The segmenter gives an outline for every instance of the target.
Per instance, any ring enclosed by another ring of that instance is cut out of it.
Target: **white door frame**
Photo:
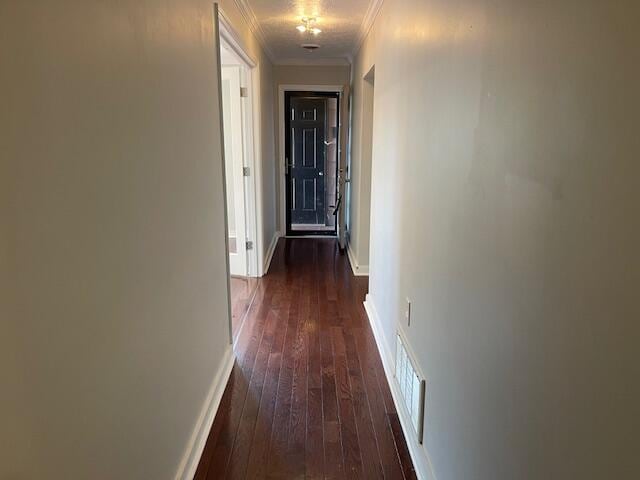
[[[249,168],[250,175],[245,178],[245,212],[247,241],[253,241],[253,248],[247,251],[247,276],[258,277],[264,274],[263,267],[264,263],[263,256],[264,248],[263,225],[262,184],[262,167],[260,159],[261,146],[260,131],[260,102],[256,87],[259,83],[260,75],[258,63],[248,53],[240,37],[223,10],[219,8],[220,42],[235,54],[241,61],[241,86],[247,89],[248,96],[242,98],[242,111],[244,136],[243,141],[243,153],[244,167]],[[236,241],[245,241],[244,238]]]
[[[234,250],[229,249],[230,274],[244,277],[248,275],[248,252],[246,246],[248,220],[247,215],[245,178],[243,169],[245,165],[244,158],[245,129],[243,123],[241,89],[242,81],[241,77],[243,66],[239,64],[239,60],[234,56],[232,60],[228,58],[230,54],[226,54],[227,60],[221,67],[221,71],[223,98],[223,121],[225,157],[225,173],[227,213],[227,228],[229,241],[234,240],[235,246]]]
[[[286,232],[286,190],[285,179],[286,175],[285,160],[285,138],[284,103],[285,93],[289,91],[324,92],[337,93],[340,112],[338,130],[338,168],[341,168],[342,148],[342,128],[344,115],[343,100],[344,86],[340,85],[300,85],[280,84],[278,90],[278,116],[279,138],[279,154],[278,171],[280,191],[280,232]],[[340,231],[341,227],[338,221],[337,228],[337,238],[340,238]],[[345,199],[343,199],[341,206],[342,212],[344,212]],[[319,238],[315,234],[312,238]]]

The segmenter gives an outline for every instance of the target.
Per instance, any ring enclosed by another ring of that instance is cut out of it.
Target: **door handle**
[[[319,176],[323,176],[324,174],[324,172],[320,171],[318,174]]]

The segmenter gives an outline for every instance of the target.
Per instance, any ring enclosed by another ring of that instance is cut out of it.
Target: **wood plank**
[[[280,364],[278,370],[273,372],[271,375],[267,374],[267,378],[270,383],[271,387],[268,392],[263,392],[263,400],[268,403],[269,407],[266,411],[260,411],[259,418],[264,417],[264,423],[269,426],[264,431],[264,436],[260,436],[259,450],[262,455],[256,459],[256,465],[252,466],[251,458],[250,460],[247,478],[267,478],[269,461],[269,453],[274,426],[275,412],[282,369],[282,364],[285,359],[285,346],[287,342],[287,335],[292,329],[289,324],[294,325],[297,321],[296,316],[291,314],[290,308],[279,310],[285,327],[277,330],[272,349],[273,352],[277,352],[280,356]],[[294,297],[293,292],[289,297],[289,301],[292,301]],[[254,445],[257,439],[254,436]]]
[[[371,415],[368,398],[366,394],[356,347],[355,341],[351,333],[345,334],[345,343],[350,381],[353,400],[354,413],[358,430],[361,454],[363,462],[363,473],[365,478],[373,480],[384,478],[376,437]]]
[[[250,327],[243,331],[238,343],[242,350],[240,354],[236,352],[237,359],[234,365],[231,378],[226,388],[230,391],[231,398],[227,408],[219,408],[215,419],[213,429],[217,428],[216,422],[220,423],[220,432],[217,436],[206,472],[206,478],[216,478],[225,472],[231,455],[248,390],[249,382],[255,363],[256,354],[263,335],[269,308],[270,291],[277,287],[273,284],[260,289],[258,302],[252,306],[250,317],[246,321],[250,321]]]
[[[388,414],[389,422],[392,430],[398,453],[402,466],[405,479],[410,480],[416,480],[417,478],[415,471],[402,430],[399,418],[397,414]]]
[[[289,425],[289,430],[287,451],[288,477],[292,479],[304,478],[305,474],[305,449],[307,422],[307,339],[303,320],[299,325],[297,337],[294,347],[294,364],[292,390],[292,400]]]
[[[352,401],[351,387],[347,365],[346,350],[342,328],[338,327],[331,328],[334,350],[335,376],[337,385],[338,405],[338,409],[340,421],[342,446],[344,462],[344,466],[346,478],[353,479],[359,479],[363,478],[363,472],[361,455],[357,429]]]
[[[323,405],[323,418],[325,422],[338,422],[337,399],[335,377],[334,361],[330,331],[325,328],[319,332],[320,341],[321,364],[322,368],[321,372]]]
[[[321,388],[308,388],[308,395],[307,424],[305,459],[305,468],[307,480],[319,480],[324,478],[324,437],[322,415],[322,395]]]
[[[225,479],[244,479],[246,472],[251,444],[256,426],[259,408],[267,369],[268,361],[275,333],[280,317],[275,310],[269,310],[267,325],[255,361],[255,366],[252,373],[240,422],[236,435],[232,452],[228,465],[225,471]]]
[[[327,480],[332,480],[345,479],[344,470],[344,464],[342,451],[340,425],[338,421],[324,421],[323,425],[324,439],[324,449],[325,457],[324,461],[325,469],[325,474],[324,478]]]
[[[277,387],[277,381],[281,367],[282,355],[282,350],[270,354],[267,367],[265,383],[258,412],[255,430],[249,453],[247,469],[245,478],[250,479],[262,479],[266,478],[268,459],[268,454],[273,423],[273,413],[275,406]]]
[[[274,413],[274,424],[270,441],[267,470],[267,479],[286,479],[287,471],[286,453],[288,440],[289,422],[291,409],[293,385],[294,355],[294,345],[297,338],[300,320],[296,316],[296,292],[292,293],[289,302],[289,311],[287,329],[283,352],[283,362],[278,383],[277,397]]]
[[[378,444],[378,449],[383,468],[385,479],[400,479],[404,478],[393,435],[387,417],[385,405],[378,381],[376,369],[372,357],[378,353],[373,350],[366,335],[367,329],[354,329],[357,348],[363,370],[363,376],[365,388],[369,402],[372,420]]]
[[[255,296],[260,279],[256,278],[231,276],[230,281],[230,290],[232,321],[232,333],[235,338],[249,310],[251,304]]]

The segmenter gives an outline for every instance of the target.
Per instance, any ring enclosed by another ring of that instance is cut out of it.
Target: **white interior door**
[[[242,111],[240,91],[240,66],[222,66],[222,83],[225,165],[227,205],[230,269],[232,275],[247,276],[246,224],[245,215],[245,198],[243,168],[244,164],[243,155],[243,134]]]

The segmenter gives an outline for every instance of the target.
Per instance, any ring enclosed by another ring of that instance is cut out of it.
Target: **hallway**
[[[416,478],[373,336],[362,303],[367,290],[367,277],[353,277],[346,255],[339,254],[336,241],[328,239],[280,239],[268,275],[259,281],[257,293],[237,342],[235,364],[196,473],[196,480],[260,478],[299,479],[378,479],[411,479]]]
[[[10,1],[0,1],[1,108],[0,120],[0,480],[307,480],[635,480],[640,478],[640,258],[639,1],[316,0]]]

